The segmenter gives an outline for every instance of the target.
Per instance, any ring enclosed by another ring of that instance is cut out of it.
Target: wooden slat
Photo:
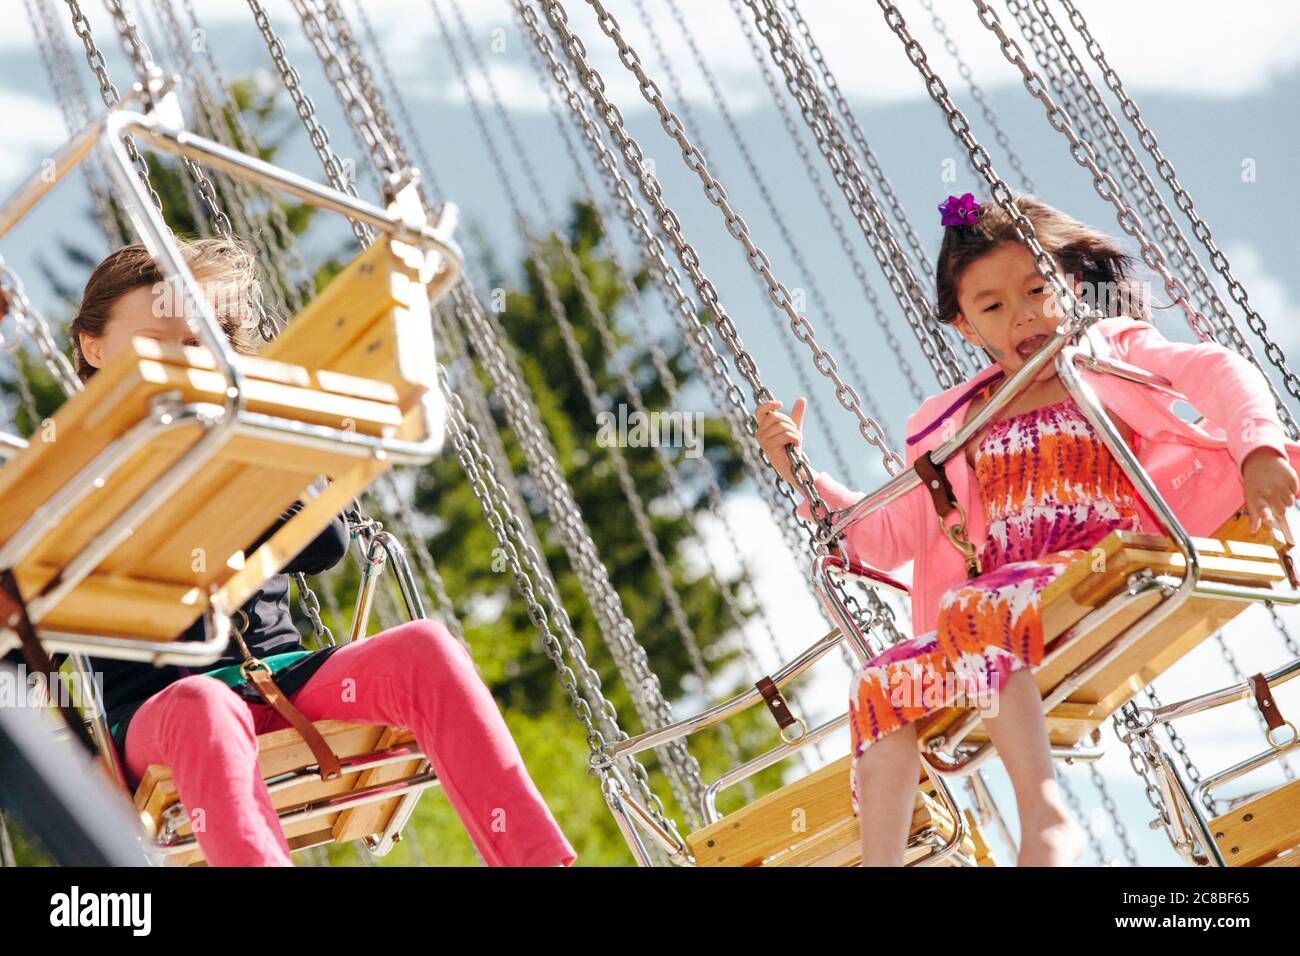
[[[1300,781],[1291,781],[1261,796],[1240,805],[1210,821],[1210,827],[1219,849],[1229,866],[1297,865],[1299,853],[1294,852],[1271,864],[1280,853],[1300,847]]]
[[[231,438],[197,473],[108,556],[92,576],[38,622],[45,629],[166,640],[178,636],[204,611],[207,599],[191,600],[195,587],[201,592],[239,577],[236,589],[244,598],[277,567],[264,560],[253,562],[262,578],[254,581],[241,550],[265,531],[322,473],[337,479],[330,500],[343,507],[385,468],[385,464],[329,450],[302,448],[274,439],[240,434]],[[55,414],[52,428],[0,471],[0,490],[8,504],[0,518],[0,540],[6,540],[32,512],[111,441],[141,419],[151,395],[175,390],[183,401],[222,402],[222,380],[216,373],[174,364],[195,349],[169,349],[147,339],[135,339],[130,353],[99,373]],[[43,537],[16,571],[24,596],[29,598],[133,501],[148,495],[162,473],[199,438],[200,428],[188,427],[163,434],[135,455]],[[279,380],[247,379],[245,389],[250,410],[372,434],[394,432],[403,414],[395,405],[300,387],[291,366],[263,362]],[[295,518],[270,554],[287,561],[334,517],[318,506]],[[188,597],[173,613],[159,614],[150,590]],[[129,580],[137,581],[149,614],[134,612],[124,598]]]
[[[332,840],[341,816],[353,813],[348,840],[385,829],[397,802],[395,798],[351,811],[345,810],[289,823],[282,828],[292,847],[314,845]],[[363,755],[414,738],[407,730],[333,720],[314,723],[339,758]],[[259,770],[265,778],[314,764],[316,759],[297,731],[287,728],[260,735],[259,740]],[[134,795],[135,806],[147,823],[148,832],[154,836],[160,829],[163,811],[179,799],[169,768],[161,765],[149,765]],[[384,772],[387,780],[401,777],[391,766],[361,773],[346,774],[338,780],[330,782],[313,781],[272,793],[272,803],[278,811],[327,796],[347,793],[364,785],[366,778]],[[202,853],[197,848],[169,859],[169,865],[189,865],[202,860]],[[181,832],[187,834],[191,831],[187,825]],[[365,816],[358,815],[361,810],[369,811]]]
[[[332,839],[337,842],[347,842],[382,831],[396,809],[401,797],[395,797],[389,800],[372,803],[342,811],[335,820],[332,829]],[[404,763],[397,763],[366,771],[359,775],[356,789],[404,779],[416,773],[420,765],[419,759]],[[409,730],[389,727],[385,729],[374,749],[379,751],[404,743],[414,743],[414,734]]]
[[[1050,738],[1055,745],[1070,746],[1082,740],[1121,705],[1248,606],[1246,602],[1192,596],[1180,609],[1077,689],[1047,717]],[[1156,535],[1134,532],[1114,532],[1063,571],[1042,595],[1045,646],[1051,651],[1058,636],[1123,590],[1129,575],[1148,566],[1158,573],[1182,574],[1182,554],[1171,553],[1169,543]],[[1275,530],[1264,528],[1252,536],[1245,518],[1234,516],[1209,539],[1193,539],[1204,552],[1203,578],[1271,588],[1286,581],[1285,571],[1276,554],[1283,539]],[[1044,695],[1141,616],[1160,599],[1152,593],[1085,635],[1078,636],[1056,659],[1036,671],[1037,684]],[[931,739],[955,724],[965,711],[949,707],[919,719],[917,728],[922,740]],[[988,740],[982,726],[968,737],[973,743]]]
[[[776,791],[689,835],[687,840],[699,866],[829,866],[856,865],[860,857],[859,825],[852,811],[848,777],[851,759],[848,755]],[[914,835],[930,826],[946,838],[953,832],[953,823],[939,804],[925,778],[918,780],[918,790],[910,832]],[[974,843],[965,845],[974,860]]]

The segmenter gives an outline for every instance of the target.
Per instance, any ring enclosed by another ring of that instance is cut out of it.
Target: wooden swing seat
[[[860,826],[852,811],[849,783],[849,755],[765,796],[689,835],[686,840],[699,867],[761,866],[857,866],[860,860]],[[934,795],[930,782],[923,777],[918,786],[905,861],[910,862],[930,852],[924,838],[934,835],[944,841],[952,837],[954,821]],[[966,862],[984,866],[997,866],[977,824],[967,811],[967,836],[958,850]],[[951,856],[940,865],[956,865]]]
[[[282,829],[293,851],[332,842],[347,842],[384,831],[403,798],[397,795],[351,808],[326,810],[309,815],[294,813],[328,798],[337,798],[363,788],[409,778],[419,770],[422,760],[417,751],[414,759],[349,773],[346,760],[407,744],[415,750],[414,735],[404,729],[327,720],[314,723],[344,765],[343,775],[327,783],[314,776],[271,791],[273,804],[282,818]],[[312,753],[296,730],[288,728],[259,736],[259,767],[265,780],[316,766]],[[168,766],[149,765],[133,797],[150,837],[155,839],[165,826],[165,811],[179,800]],[[196,843],[172,853],[166,857],[167,865],[185,866],[205,863],[204,855]],[[176,831],[181,836],[192,835],[190,820]]]
[[[1074,691],[1046,715],[1050,741],[1057,746],[1073,746],[1088,737],[1121,706],[1181,658],[1247,608],[1252,602],[1194,594],[1175,612]],[[1131,574],[1146,569],[1161,575],[1181,576],[1185,560],[1166,537],[1147,533],[1116,531],[1071,565],[1044,591],[1042,601],[1045,653],[1055,652],[1057,639],[1086,615],[1123,591]],[[1288,584],[1287,571],[1280,553],[1287,543],[1280,533],[1266,526],[1251,535],[1247,516],[1238,512],[1209,538],[1193,538],[1202,559],[1202,579],[1265,588]],[[1160,599],[1151,592],[1091,631],[1074,637],[1061,653],[1036,671],[1037,684],[1046,697],[1064,678],[1098,652]],[[952,707],[929,714],[917,721],[919,738],[926,742],[945,732],[968,713],[968,708]],[[989,740],[981,723],[965,739],[973,744]]]
[[[297,443],[279,434],[235,432],[179,491],[162,503],[79,584],[34,623],[39,630],[165,642],[177,638],[213,603],[233,612],[388,467],[387,459]],[[437,395],[424,258],[415,248],[383,236],[353,261],[262,356],[238,356],[247,411],[301,423],[326,426],[372,436],[419,440],[427,433],[430,396]],[[34,512],[96,456],[148,416],[150,400],[170,394],[183,403],[223,404],[225,383],[207,349],[171,347],[137,338],[126,353],[94,376],[83,391],[68,399],[25,450],[0,469],[0,544],[8,541]],[[13,570],[25,600],[30,601],[102,530],[138,496],[145,495],[169,465],[198,440],[203,430],[197,423],[158,433],[51,528]],[[253,555],[242,553],[298,499],[305,506]],[[319,496],[308,490],[323,475],[331,482]]]
[[[1285,867],[1300,866],[1300,781],[1292,781],[1242,803],[1209,821],[1210,830],[1227,865],[1233,867]]]

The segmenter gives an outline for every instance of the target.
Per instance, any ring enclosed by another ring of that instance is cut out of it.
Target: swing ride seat
[[[1209,828],[1227,865],[1232,867],[1277,866],[1300,866],[1300,781],[1292,781],[1237,805],[1227,812],[1210,819]]]
[[[332,842],[346,842],[382,833],[389,828],[405,794],[437,785],[435,775],[424,767],[424,759],[409,730],[325,719],[314,724],[341,762],[343,774],[333,781],[322,781],[312,753],[298,732],[290,727],[259,736],[259,765],[291,850],[297,850]],[[143,775],[133,798],[156,851],[165,855],[166,865],[185,866],[207,862],[193,838],[192,823],[182,807],[168,766],[150,765]]]
[[[147,501],[156,480],[206,431],[193,418],[153,430],[111,470],[101,470],[86,496],[48,517],[57,496],[100,454],[130,445],[157,402],[178,407],[199,404],[220,414],[227,383],[208,349],[172,347],[140,338],[64,403],[29,446],[0,469],[0,491],[8,505],[0,515],[0,548],[17,541],[24,553],[12,568],[37,630],[56,651],[60,634],[111,640],[94,654],[156,660],[159,646],[175,640],[211,606],[231,614],[391,464],[389,456],[339,442],[301,442],[295,428],[323,426],[358,435],[419,441],[432,426],[422,399],[437,392],[426,287],[412,258],[419,250],[384,237],[351,263],[262,356],[235,356],[243,381],[244,412],[276,420],[277,429],[237,427],[175,494],[160,502],[62,598],[42,608],[41,592],[59,582],[65,568],[138,497]],[[252,555],[242,551],[297,500],[305,506]],[[323,475],[331,481],[319,495],[310,488]],[[225,647],[212,645],[204,655],[214,661]],[[420,348],[421,325],[429,348]]]
[[[1101,652],[1160,600],[1159,590],[1151,590],[1085,633],[1070,635],[1070,629],[1092,612],[1119,596],[1135,573],[1180,577],[1186,560],[1169,539],[1150,533],[1115,531],[1074,562],[1043,592],[1044,662],[1034,673],[1044,698],[1075,671]],[[1066,747],[1079,744],[1138,692],[1255,601],[1194,593],[1182,606],[1080,684],[1045,715],[1051,744]],[[1251,535],[1248,516],[1239,511],[1209,538],[1193,538],[1201,561],[1201,580],[1271,589],[1289,583],[1285,540],[1279,532],[1265,526]],[[918,721],[918,737],[924,743],[936,741],[970,713],[970,708],[951,707],[927,715]],[[963,738],[974,744],[989,740],[981,724]]]
[[[849,783],[850,757],[846,756],[694,832],[686,838],[697,865],[705,867],[756,866],[858,866],[860,859],[859,823],[852,811]],[[905,859],[909,863],[926,856],[952,838],[955,821],[937,799],[931,784],[923,776],[916,794]],[[957,852],[942,860],[939,865],[997,865],[973,816],[965,810],[967,833]]]

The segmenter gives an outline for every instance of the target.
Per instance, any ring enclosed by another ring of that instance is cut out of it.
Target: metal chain
[[[24,0],[43,65],[60,107],[69,136],[82,129],[90,120],[89,104],[73,62],[70,48],[49,5],[50,0]],[[97,154],[82,161],[82,171],[94,205],[96,221],[110,244],[124,244],[129,240],[123,228],[125,217],[112,194],[101,179],[103,173],[100,158]]]
[[[874,321],[881,331],[913,398],[919,403],[925,397],[890,322],[886,318],[878,296],[835,208],[826,187],[794,122],[789,109],[754,35],[754,31],[743,11],[741,0],[729,0],[733,12],[744,34],[754,60],[777,108],[790,141],[795,148],[805,172],[816,192],[821,206],[834,232],[866,299]],[[850,363],[850,370],[854,370],[851,350],[845,349],[846,358]]]
[[[761,276],[753,275],[754,280],[757,284],[778,342],[786,356],[804,394],[813,419],[825,434],[830,452],[841,474],[851,473],[851,469],[832,430],[831,419],[823,407],[819,393],[807,373],[805,363],[801,362],[787,332],[782,313],[767,295],[766,288]],[[703,156],[711,152],[699,136],[700,125],[694,119],[676,73],[664,51],[651,21],[645,14],[643,6],[638,6],[674,96],[680,106],[684,133],[696,144]],[[872,397],[864,392],[873,419],[881,417]],[[829,310],[824,310],[829,322],[832,316]]]
[[[218,201],[214,192],[214,207],[227,210],[232,231],[250,242],[269,282],[273,304],[268,312],[263,296],[263,282],[255,282],[252,287],[252,301],[258,333],[268,342],[276,336],[279,326],[278,316],[284,316],[289,307],[279,291],[288,280],[281,277],[269,241],[273,233],[266,219],[257,213],[255,199],[250,184],[241,177],[218,174],[211,187],[224,193],[224,201]],[[212,98],[203,75],[199,69],[169,0],[154,0],[154,8],[160,15],[166,42],[177,65],[187,78],[198,132],[210,138],[232,146],[228,127]]]
[[[310,622],[319,647],[334,646],[336,641],[331,630],[324,622],[321,615],[321,607],[317,596],[308,583],[303,573],[298,573],[294,575],[297,585],[297,592],[299,608]]]
[[[1101,866],[1111,865],[1113,861],[1109,859],[1102,844],[1082,803],[1069,780],[1065,768],[1058,765],[1054,767],[1056,780],[1074,818],[1078,821],[1084,832],[1087,841]]]
[[[1015,150],[996,113],[989,104],[983,90],[975,79],[972,70],[961,54],[945,23],[935,10],[933,0],[920,0],[922,6],[931,17],[932,26],[942,39],[945,49],[957,65],[959,75],[966,83],[972,99],[977,103],[986,122],[994,132],[996,141],[1007,155],[1009,162],[1027,192],[1036,193],[1037,187],[1024,168],[1022,159]]]
[[[716,290],[701,270],[697,253],[682,235],[677,217],[664,203],[658,181],[644,165],[638,144],[627,134],[617,110],[604,94],[603,81],[587,63],[582,43],[565,26],[565,12],[550,0],[544,0],[546,16],[597,104],[597,110],[623,156],[624,163],[637,178],[643,194],[655,210],[655,217],[701,298],[715,318],[718,330],[735,358],[737,369],[750,385],[756,402],[770,401],[771,395],[762,382],[753,357],[745,350],[736,327],[718,301]],[[626,202],[635,225],[646,244],[643,248],[674,291],[675,312],[684,312],[689,338],[708,351],[713,365],[726,369],[701,321],[680,290],[680,279],[667,263],[662,242],[649,229],[644,212],[632,202]],[[549,37],[540,31],[532,8],[516,0],[516,9],[574,113],[581,118],[584,135],[596,149],[607,172],[613,161],[600,139],[582,101],[569,82],[567,70],[557,60]],[[829,519],[830,511],[817,491],[804,456],[791,454],[795,478],[809,500],[810,512],[820,527]],[[842,595],[865,630],[878,621],[893,635],[892,612],[871,589],[866,590],[875,614],[868,616],[852,595]],[[731,384],[727,397],[744,421],[745,429],[752,435],[755,426],[736,385]],[[615,189],[630,201],[630,187],[620,174]],[[782,481],[776,486],[795,511],[793,497]]]
[[[617,21],[600,0],[586,0],[596,14],[601,29],[618,47],[620,61],[637,79],[643,98],[656,110],[665,131],[678,144],[687,167],[699,177],[706,196],[722,213],[728,232],[743,246],[750,268],[763,278],[771,302],[787,315],[794,336],[808,347],[818,371],[833,382],[840,405],[857,417],[861,434],[880,454],[887,472],[892,475],[902,470],[903,462],[887,445],[881,426],[863,412],[857,392],[841,378],[835,358],[817,342],[812,324],[795,309],[789,289],[774,276],[768,255],[752,241],[745,221],[733,207],[722,184],[710,172],[703,153],[686,138],[680,119],[668,108],[653,80],[646,74],[634,49],[625,41]],[[663,202],[656,178],[645,169],[640,145],[626,133],[620,112],[605,95],[603,78],[587,61],[582,42],[567,28],[567,16],[557,0],[541,0],[546,16],[582,81],[599,106],[599,112],[623,152],[625,163],[643,177],[643,190],[660,215],[665,211],[671,219],[660,218],[674,245],[688,249],[675,216]],[[720,303],[712,283],[697,281],[698,290],[707,307],[713,312],[724,340],[739,347],[738,331]],[[751,356],[743,365],[739,350],[736,363],[755,391],[755,400],[767,400],[770,395],[760,381]],[[812,486],[811,473],[802,474],[800,483]],[[795,462],[796,471],[808,472],[806,462]],[[686,271],[700,272],[694,260]]]
[[[364,90],[353,85],[350,79],[361,80],[364,63],[345,25],[330,16],[331,5],[326,4],[326,16],[334,27],[347,60],[346,66],[316,13],[305,0],[290,0],[300,19],[305,35],[316,51],[335,94],[345,111],[350,127],[360,136],[369,153],[373,168],[383,176],[395,176],[408,167],[397,154],[388,130],[382,127]]]
[[[81,389],[82,385],[65,353],[61,350],[55,340],[49,323],[31,303],[27,296],[21,279],[0,256],[0,298],[7,307],[7,312],[13,315],[18,328],[27,333],[35,343],[47,367],[57,383],[67,396],[71,396]]]
[[[650,668],[645,650],[637,641],[634,629],[623,609],[621,599],[601,561],[571,488],[558,469],[556,454],[547,437],[526,384],[500,343],[499,334],[478,299],[460,286],[453,293],[459,319],[502,400],[506,415],[547,501],[553,521],[610,646],[637,709],[648,728],[672,723],[672,709],[663,695],[659,678]],[[680,739],[662,749],[670,782],[687,819],[698,823],[704,790],[698,764]]]
[[[1167,829],[1172,826],[1172,821],[1168,810],[1165,806],[1157,783],[1149,766],[1145,755],[1136,743],[1135,732],[1130,729],[1130,722],[1136,720],[1137,704],[1131,701],[1122,706],[1120,710],[1112,715],[1112,723],[1116,736],[1126,745],[1130,766],[1143,782],[1146,800],[1159,815],[1159,819]]]
[[[680,278],[667,260],[662,241],[652,232],[646,214],[635,201],[627,179],[620,173],[610,150],[603,143],[581,97],[569,81],[568,70],[556,58],[550,37],[539,29],[536,12],[521,0],[515,0],[516,12],[537,49],[601,166],[602,173],[634,231],[651,272],[658,276],[668,309],[679,323],[684,339],[707,357],[708,381],[715,377],[724,392],[723,410],[744,438],[736,443],[743,449],[749,449],[766,463],[766,457],[753,441],[755,425],[740,389],[727,374],[727,365],[716,350],[710,335],[682,290]],[[682,236],[676,217],[663,201],[658,182],[638,159],[633,144],[620,122],[609,122],[611,106],[601,93],[598,111],[605,118],[630,170],[641,183],[641,191],[655,208],[655,216],[702,299],[714,313],[719,330],[736,360],[736,368],[754,390],[755,401],[768,401],[772,396],[761,382],[753,357],[745,350],[735,326],[716,303],[716,292],[699,267],[698,256]],[[873,591],[866,592],[876,614],[868,616],[851,594],[844,594],[845,601],[865,629],[878,622],[894,636],[892,612]],[[810,511],[821,523],[830,513],[817,492],[802,454],[793,456],[796,476],[810,493]],[[797,516],[797,503],[784,480],[775,479],[776,492],[787,501],[794,531],[801,527],[811,539],[814,531]]]
[[[795,0],[786,0],[786,7],[805,48],[815,64],[824,84],[879,188],[889,205],[894,218],[904,232],[905,238],[924,275],[934,275],[934,270],[925,251],[925,247],[913,229],[911,223],[853,113],[812,34]],[[950,327],[930,326],[941,336],[945,333],[952,335],[957,344],[974,364],[971,370],[962,369],[959,361],[955,370],[960,376],[983,367],[987,359],[968,342],[956,335]],[[785,46],[788,53],[795,55],[797,48],[792,41]],[[834,119],[827,114],[827,121],[834,127]],[[837,130],[835,134],[843,142],[841,133]],[[777,26],[778,35],[785,27]],[[978,176],[978,171],[972,165],[972,171]]]
[[[1121,845],[1122,851],[1128,863],[1135,867],[1140,865],[1139,858],[1129,837],[1127,828],[1119,814],[1118,806],[1112,796],[1105,779],[1093,761],[1088,761],[1088,769],[1091,780],[1100,795],[1103,807],[1110,819],[1115,834]]]
[[[519,516],[530,513],[519,497],[517,479],[507,461],[496,462],[497,452],[504,456],[497,429],[486,407],[486,397],[447,306],[435,311],[435,326],[461,373],[461,384],[469,408],[458,394],[448,399],[449,432],[471,487],[511,569],[516,593],[523,597],[540,636],[540,649],[551,660],[577,719],[586,728],[591,772],[604,777],[609,761],[604,741],[626,739],[612,703],[605,697],[599,676],[590,666],[558,594],[558,588],[530,521],[521,521]],[[650,786],[645,766],[634,755],[620,762],[652,814],[671,831],[676,830]],[[554,616],[554,633],[548,635],[549,615]],[[567,651],[574,666],[566,664],[562,653]],[[464,436],[457,446],[456,433]],[[594,712],[589,701],[598,702]],[[443,389],[450,386],[444,377]]]
[[[1166,721],[1161,723],[1172,747],[1179,757],[1189,778],[1194,785],[1199,785],[1202,780],[1201,774],[1192,759],[1185,742],[1171,722]],[[1148,685],[1145,689],[1145,694],[1152,709],[1161,707],[1161,702],[1153,685]],[[1207,793],[1202,796],[1202,801],[1207,810],[1213,815],[1216,811],[1216,804],[1212,796]]]
[[[995,11],[983,0],[972,0],[978,10],[981,22],[998,38],[1004,58],[1020,71],[1026,90],[1044,106],[1050,124],[1069,141],[1071,157],[1092,175],[1095,192],[1115,208],[1120,227],[1140,244],[1142,260],[1163,280],[1165,290],[1171,300],[1182,307],[1194,332],[1205,341],[1213,341],[1213,330],[1205,316],[1192,303],[1186,286],[1169,268],[1163,252],[1146,234],[1139,216],[1125,201],[1115,180],[1098,166],[1095,153],[1090,145],[1076,134],[1068,116],[1051,98],[1040,75],[1028,65],[1020,48],[1004,29]],[[901,26],[903,20],[890,0],[876,0],[883,10],[892,11]]]
[[[772,60],[781,73],[834,178],[886,278],[923,353],[941,385],[946,388],[957,384],[966,376],[959,361],[942,332],[929,297],[922,288],[854,154],[850,150],[830,108],[776,5],[768,0],[745,0],[760,35],[766,40]]]
[[[314,282],[298,249],[296,238],[289,225],[283,209],[272,192],[263,191],[265,216],[271,228],[271,234],[266,237],[266,244],[271,250],[276,269],[282,277],[283,291],[290,309],[295,315],[314,294]],[[205,41],[201,46],[206,65],[222,98],[223,116],[229,119],[229,126],[222,124],[222,130],[229,132],[233,146],[243,152],[254,156],[257,152],[257,144],[253,134],[245,122],[242,111],[237,104],[209,43]],[[181,0],[192,32],[202,30],[192,0]],[[291,281],[289,273],[295,274]]]
[[[145,89],[145,100],[149,103],[149,82],[161,76],[161,72],[153,61],[149,50],[134,22],[120,0],[103,0],[112,18],[122,45],[133,65],[137,78]],[[223,238],[233,242],[232,226],[229,219],[218,202],[211,181],[197,163],[187,157],[182,157],[181,161],[203,202],[208,218]],[[265,317],[259,314],[259,325]]]
[[[460,322],[501,400],[508,420],[551,509],[551,517],[585,590],[593,579],[601,578],[604,569],[594,557],[576,503],[569,507],[572,491],[556,471],[554,457],[546,446],[545,434],[537,434],[536,409],[519,390],[527,388],[511,372],[506,355],[486,324],[486,316],[478,300],[461,284],[451,290],[452,315]],[[659,681],[647,665],[645,654],[628,626],[617,631],[610,648],[638,713],[649,727],[671,722],[671,710],[659,690]],[[688,778],[692,768],[698,785],[699,767],[680,739],[658,750],[671,785],[687,819],[698,819],[698,798]],[[587,596],[598,621],[615,616],[626,622],[616,590],[608,586],[602,597]],[[658,817],[663,818],[663,806],[651,790],[643,771],[635,776],[642,798]],[[585,655],[575,635],[568,656],[585,662]],[[601,692],[597,699],[618,727],[614,707]],[[594,679],[589,686],[599,693],[599,679]]]
[[[923,78],[928,93],[945,114],[949,127],[971,154],[972,164],[979,170],[990,188],[990,196],[1005,211],[1022,242],[1027,246],[1034,258],[1036,268],[1055,295],[1064,315],[1070,315],[1083,328],[1092,317],[1083,301],[1076,298],[1059,273],[1054,258],[1046,252],[1038,241],[1033,225],[1015,203],[1010,189],[994,168],[989,154],[973,135],[968,120],[954,104],[943,81],[930,66],[924,48],[911,35],[901,14],[889,0],[876,0],[882,9],[887,24],[903,44],[906,54]]]
[[[1036,20],[1017,0],[1008,0],[1008,6],[1073,121],[1081,123],[1079,133],[1091,144],[1103,143],[1103,152],[1096,153],[1099,167],[1108,170],[1107,157],[1118,167],[1124,194],[1132,195],[1161,248],[1173,250],[1174,264],[1195,298],[1200,311],[1207,312],[1218,340],[1239,352],[1263,372],[1254,353],[1230,315],[1161,196],[1055,20],[1044,7]],[[1282,422],[1294,439],[1299,433],[1295,419],[1270,378],[1264,376]],[[1077,105],[1076,78],[1089,103]],[[1071,73],[1059,68],[1059,61],[1064,58],[1070,64]]]
[[[723,120],[749,175],[776,227],[786,249],[795,265],[819,315],[823,315],[837,351],[843,356],[851,378],[860,392],[871,416],[879,422],[885,417],[867,385],[868,380],[857,362],[854,349],[849,346],[834,311],[828,304],[804,255],[750,149],[703,54],[676,0],[669,0],[669,11],[677,24],[708,87],[714,104]],[[640,17],[648,32],[662,68],[680,107],[686,130],[693,132],[695,141],[707,152],[700,138],[701,125],[694,119],[671,60],[664,50],[656,28],[643,0],[634,0]],[[796,368],[803,375],[804,366],[797,363]],[[844,474],[851,470],[845,465],[840,465]],[[892,444],[885,425],[886,441]],[[832,441],[832,449],[837,450],[839,443]]]
[[[1108,62],[1098,42],[1092,36],[1085,21],[1069,0],[1062,0],[1062,5],[1086,46],[1089,54],[1101,70],[1104,81],[1120,101],[1124,114],[1138,131],[1140,142],[1155,162],[1155,168],[1174,193],[1176,203],[1193,225],[1193,232],[1209,253],[1211,264],[1228,283],[1229,296],[1245,313],[1248,327],[1264,342],[1266,357],[1281,373],[1286,390],[1294,398],[1300,399],[1300,379],[1289,367],[1283,350],[1270,336],[1267,326],[1250,303],[1245,289],[1232,272],[1229,261],[1213,241],[1209,227],[1195,210],[1192,198],[1180,183],[1172,164],[1161,151],[1156,137],[1143,120],[1137,106],[1127,93],[1118,75]],[[1180,253],[1191,266],[1197,282],[1210,294],[1212,307],[1222,316],[1233,347],[1255,362],[1253,353],[1242,337],[1236,324],[1224,309],[1214,284],[1205,273],[1182,232],[1174,223],[1163,198],[1143,170],[1144,188],[1157,205]],[[1300,438],[1300,428],[1291,412],[1279,398],[1279,407],[1292,438]],[[1126,160],[1132,151],[1122,139]],[[1056,26],[1052,34],[1064,36]],[[1135,155],[1130,159],[1140,167]],[[1072,63],[1078,59],[1071,55]]]
[[[608,410],[608,403],[601,397],[565,309],[535,240],[530,239],[519,203],[498,150],[488,130],[436,3],[432,3],[459,77],[502,182],[524,230],[533,266],[542,282],[549,307],[560,328],[564,342],[592,411]],[[704,689],[712,680],[650,524],[649,511],[635,485],[620,447],[610,448],[618,477],[669,604],[670,613],[688,651],[692,669]],[[637,411],[649,415],[641,393],[632,377],[614,359],[618,349],[610,325],[570,244],[561,240],[559,244],[568,270],[597,329],[619,379]],[[452,0],[451,8],[457,20],[466,44],[484,81],[498,117],[522,166],[533,194],[538,198],[548,219],[555,218],[514,125],[504,107],[492,78],[476,48],[457,0]],[[736,627],[744,629],[745,617],[729,587],[706,550],[706,559],[713,573],[713,578]],[[657,462],[675,496],[686,506],[687,492],[663,448],[657,442],[651,446]],[[728,726],[723,724],[724,745],[739,763],[739,751]]]
[[[583,196],[591,209],[601,235],[606,237],[606,254],[624,294],[623,301],[630,304],[638,321],[638,327],[646,342],[659,383],[666,393],[669,407],[684,409],[676,377],[658,343],[650,334],[649,321],[642,306],[640,294],[623,264],[592,186],[560,109],[554,84],[550,83],[533,44],[524,42],[531,64],[547,94],[548,108],[578,177]],[[727,514],[712,463],[704,456],[696,457],[696,473],[704,481],[707,507],[723,531],[733,554],[739,558],[739,583],[747,588],[754,611],[778,659],[781,651],[772,623],[752,581],[732,520]],[[569,264],[607,352],[613,357],[619,348],[608,319],[596,301],[584,270]],[[627,368],[621,362],[618,366],[620,380],[637,410],[645,411],[646,406],[641,391]],[[724,587],[723,592],[733,619],[742,628],[747,617],[730,587]],[[690,507],[692,497],[673,468],[665,470],[674,486],[674,492],[684,508]],[[711,567],[717,580],[722,583],[723,576],[710,557]],[[741,641],[742,650],[752,659],[753,651],[748,642]],[[572,249],[564,245],[566,258],[572,256]],[[771,472],[764,468],[760,473],[760,480]],[[660,459],[666,459],[662,449],[657,449]],[[755,671],[764,670],[754,661]]]
[[[297,114],[307,130],[309,139],[333,187],[352,196],[358,196],[354,182],[346,176],[341,160],[331,147],[328,134],[316,118],[314,102],[302,91],[300,74],[288,62],[283,43],[275,32],[260,0],[246,0],[283,84],[289,93]],[[363,247],[373,240],[373,232],[368,226],[355,220],[349,220],[355,237]]]
[[[1221,654],[1235,681],[1243,684],[1248,682],[1248,677],[1240,668],[1233,653],[1226,642],[1223,631],[1218,631],[1215,635],[1215,639],[1219,647]],[[1251,708],[1255,715],[1257,724],[1267,739],[1269,731],[1268,725],[1261,712],[1256,698],[1252,694],[1248,699]],[[1295,773],[1285,757],[1277,761],[1280,765],[1286,780],[1290,781],[1295,779]]]
[[[108,75],[106,62],[94,39],[90,26],[77,0],[65,0],[70,12],[74,31],[83,44],[87,62],[98,83],[101,98],[105,106],[112,109],[120,102],[120,94]],[[147,164],[130,135],[124,135],[122,140],[129,157],[136,166],[138,176],[148,192],[152,203],[161,213],[162,207],[161,199],[152,185]]]
[[[449,629],[462,643],[466,643],[464,627],[457,613],[452,598],[428,548],[424,534],[420,532],[416,514],[410,504],[410,496],[404,494],[397,484],[395,476],[390,473],[383,479],[397,505],[397,516],[402,523],[401,530],[403,540],[411,542],[416,554],[416,560],[427,589],[433,594],[443,618]]]

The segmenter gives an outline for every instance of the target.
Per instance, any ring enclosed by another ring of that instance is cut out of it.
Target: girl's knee
[[[443,669],[450,667],[474,667],[467,651],[457,638],[440,622],[424,619],[410,622],[391,632],[400,657],[411,662],[413,666],[426,668]]]
[[[238,725],[250,735],[254,735],[254,726],[251,711],[239,696],[229,687],[217,679],[203,675],[192,675],[181,679],[168,686],[162,693],[166,695],[165,705],[168,719],[189,722],[199,721],[208,727],[233,724]]]

